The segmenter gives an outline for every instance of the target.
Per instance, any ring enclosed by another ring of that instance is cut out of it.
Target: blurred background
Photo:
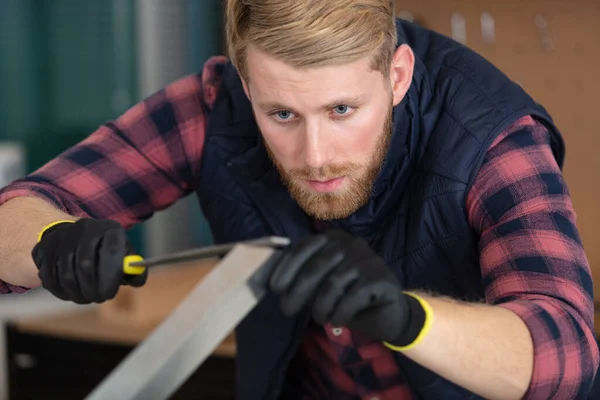
[[[32,171],[93,131],[101,124],[118,116],[135,103],[178,78],[199,71],[208,57],[224,53],[222,1],[216,0],[0,0],[0,186]],[[567,146],[565,174],[579,218],[578,223],[593,271],[597,296],[600,271],[600,250],[596,234],[599,223],[600,167],[598,127],[600,123],[597,96],[600,91],[600,44],[600,2],[596,0],[505,0],[397,0],[397,11],[399,16],[449,36],[476,50],[520,84],[550,111],[564,135]],[[0,317],[8,329],[0,331],[0,340],[8,345],[0,347],[0,399],[51,398],[78,398],[97,382],[136,343],[130,339],[119,341],[117,330],[134,331],[140,327],[110,325],[107,318],[95,331],[106,331],[112,341],[86,336],[89,329],[80,328],[89,316],[60,319],[69,312],[81,312],[84,307],[63,303],[38,290],[25,295],[0,297]],[[128,232],[134,245],[147,257],[211,243],[211,234],[192,196]],[[209,398],[231,398],[231,390],[212,387]],[[46,350],[53,346],[67,349],[51,356],[64,358],[45,363]],[[147,296],[171,299],[158,284]],[[65,368],[62,373],[55,371],[44,387],[39,377],[51,375],[49,370],[58,365]],[[80,382],[71,386],[70,396],[60,390],[74,376]],[[63,355],[78,351],[87,356],[76,360]],[[108,305],[102,316],[112,316],[117,310]],[[225,364],[223,374],[231,374],[231,364]],[[130,311],[152,313],[152,307]],[[140,332],[148,332],[153,325],[147,324]],[[64,365],[80,362],[74,370]],[[174,278],[164,277],[163,287]],[[159,321],[159,314],[145,320]],[[230,385],[232,381],[224,380],[220,386]],[[64,333],[64,326],[71,326],[68,334]],[[50,311],[60,316],[48,318]],[[94,368],[93,359],[102,365]]]

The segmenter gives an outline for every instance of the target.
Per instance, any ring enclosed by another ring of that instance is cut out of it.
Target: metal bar
[[[146,259],[142,261],[129,263],[132,266],[139,266],[150,267],[181,262],[192,261],[198,260],[204,258],[223,256],[233,249],[238,244],[246,244],[255,246],[282,247],[289,245],[290,241],[288,238],[273,236],[250,240],[242,242],[233,243],[209,246],[198,249],[188,250],[170,254],[166,256],[162,256]]]
[[[91,400],[163,400],[169,398],[232,331],[239,323],[255,306],[265,294],[265,278],[279,251],[271,247],[237,244],[158,327],[124,359],[86,399]]]

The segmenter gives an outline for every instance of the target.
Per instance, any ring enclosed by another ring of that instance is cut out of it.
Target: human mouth
[[[318,192],[325,193],[334,191],[338,189],[341,185],[345,177],[339,177],[334,179],[324,180],[307,180],[307,182],[312,189]]]

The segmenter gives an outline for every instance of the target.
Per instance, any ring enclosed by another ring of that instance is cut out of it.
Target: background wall
[[[598,230],[600,225],[600,137],[598,130],[600,119],[597,96],[600,91],[600,80],[598,76],[600,69],[600,3],[596,0],[529,0],[523,1],[509,0],[503,1],[481,0],[477,1],[459,0],[398,0],[396,4],[399,15],[460,41],[480,53],[516,81],[550,112],[565,138],[567,151],[564,174],[570,190],[578,218],[578,225],[591,266],[594,279],[596,300],[600,302],[600,251]]]

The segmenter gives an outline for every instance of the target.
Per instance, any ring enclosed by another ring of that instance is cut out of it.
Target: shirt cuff
[[[18,294],[22,294],[27,292],[31,290],[31,288],[27,288],[25,287],[12,285],[0,280],[0,295],[7,294],[15,293]]]

